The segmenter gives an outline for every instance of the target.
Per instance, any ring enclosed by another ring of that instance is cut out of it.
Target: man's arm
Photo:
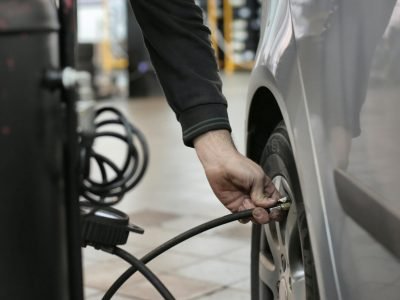
[[[214,53],[210,43],[210,31],[203,23],[202,10],[191,0],[131,0],[131,4],[143,33],[146,45],[167,99],[181,125],[184,143],[189,146],[193,146],[193,139],[197,136],[210,130],[221,129],[231,130],[227,113],[227,103],[221,91],[222,85],[219,75]]]
[[[227,103],[221,91],[222,85],[219,75],[214,53],[210,41],[210,32],[203,23],[202,12],[195,4],[193,0],[131,0],[131,4],[143,32],[144,38],[159,79],[169,103],[181,124],[184,143],[189,146],[194,146],[206,173],[209,182],[214,192],[223,205],[233,212],[251,208],[261,207],[253,211],[253,220],[262,223],[268,222],[270,217],[264,209],[275,204],[279,197],[278,193],[270,180],[259,166],[239,153],[234,146],[230,134],[231,129],[227,113]]]

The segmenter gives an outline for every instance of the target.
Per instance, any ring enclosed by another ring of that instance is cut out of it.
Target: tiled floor
[[[147,174],[139,186],[128,195],[118,208],[129,214],[132,222],[146,229],[144,236],[131,235],[127,244],[123,248],[139,258],[158,245],[189,228],[228,213],[212,194],[200,164],[193,149],[184,147],[181,140],[180,128],[165,100],[161,98],[150,98],[116,103],[116,105],[128,114],[133,122],[144,131],[150,144],[151,160]],[[250,299],[249,290],[250,283],[249,278],[250,225],[235,223],[202,234],[174,248],[148,265],[163,281],[177,299]],[[84,249],[86,300],[101,299],[104,292],[121,273],[128,267],[126,263],[108,254],[99,252],[93,249]],[[246,87],[248,78],[248,74],[240,74],[225,79],[225,94],[228,98],[231,121],[237,146],[243,153]],[[135,274],[121,289],[114,299],[118,300],[137,299],[161,299],[152,286],[146,282],[140,274]],[[97,145],[104,148],[103,151],[110,151],[111,157],[119,158],[120,152],[114,145]]]

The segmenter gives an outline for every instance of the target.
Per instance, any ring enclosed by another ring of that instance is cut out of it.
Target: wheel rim
[[[306,299],[306,292],[304,265],[300,239],[297,221],[297,210],[293,193],[287,181],[284,177],[279,175],[273,178],[273,182],[283,197],[286,196],[292,201],[292,205],[285,218],[280,222],[272,222],[268,225],[264,225],[261,234],[259,262],[260,294],[262,298],[270,298],[282,300],[302,299]]]

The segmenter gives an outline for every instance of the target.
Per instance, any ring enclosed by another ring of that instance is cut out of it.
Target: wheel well
[[[257,162],[259,161],[262,151],[270,135],[276,126],[283,118],[280,109],[274,96],[267,87],[261,87],[255,93],[252,100],[249,112],[248,122],[247,153],[248,157]]]

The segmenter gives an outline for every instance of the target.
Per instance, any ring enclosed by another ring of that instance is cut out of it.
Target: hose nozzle
[[[283,203],[278,206],[278,208],[282,211],[288,211],[290,209],[291,205],[291,203],[289,202],[285,203]]]
[[[289,211],[289,210],[291,206],[291,202],[288,198],[287,196],[280,198],[275,206],[269,209],[270,212],[277,211],[275,210],[282,211]]]

